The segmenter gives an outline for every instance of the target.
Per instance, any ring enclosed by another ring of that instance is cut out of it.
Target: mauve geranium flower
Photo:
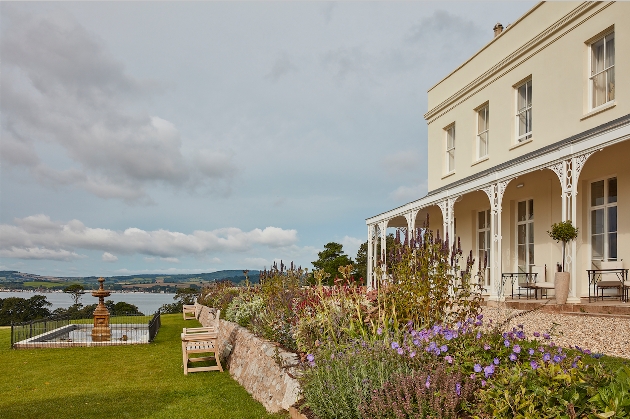
[[[536,361],[532,360],[530,363],[531,368],[534,370],[536,370],[538,367],[538,365]]]
[[[397,352],[399,355],[403,355],[404,351],[403,348],[399,348],[398,347]]]
[[[445,353],[446,352],[448,351],[448,346],[446,345],[442,345],[440,348],[441,352]]]
[[[455,391],[458,397],[459,396],[461,395],[461,384],[458,382],[457,382],[455,387]]]
[[[381,327],[379,327],[376,332],[378,334],[376,335],[380,335],[384,332],[383,331]]]
[[[484,367],[484,373],[486,378],[489,378],[495,371],[495,367],[493,364],[487,365],[489,366]]]
[[[549,353],[545,353],[544,355],[543,353],[543,361],[545,362],[549,362],[551,359],[551,355]]]
[[[477,371],[477,373],[482,371],[482,368],[480,364],[475,364],[473,368],[476,373]]]
[[[429,377],[428,375],[425,383],[425,386],[428,390],[430,387],[430,374]]]
[[[534,349],[530,348],[528,351],[528,352],[531,357],[532,354],[533,356],[535,352]]]
[[[307,355],[307,359],[309,362],[313,362],[314,360],[315,359],[313,354],[309,354]]]
[[[495,365],[499,365],[500,361],[499,358],[495,357],[493,361],[493,362]]]
[[[492,347],[488,344],[486,342],[483,346],[484,350],[486,350],[486,351],[490,349]]]
[[[507,340],[504,340],[504,346],[509,348],[510,347],[510,343],[509,340],[505,339]]]
[[[512,361],[516,361],[517,359],[517,355],[515,353],[511,353],[513,354],[510,354],[509,359]]]
[[[401,346],[396,342],[392,342],[391,344],[391,348],[395,350],[399,348]]]
[[[453,362],[453,358],[450,355],[446,355],[444,359],[450,364],[454,363]]]
[[[518,354],[519,352],[520,354],[521,349],[520,345],[517,344],[513,346],[513,352]]]
[[[540,337],[540,333],[538,332],[534,332],[533,335],[535,337]]]

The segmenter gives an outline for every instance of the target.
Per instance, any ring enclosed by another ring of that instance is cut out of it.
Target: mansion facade
[[[401,228],[410,231],[422,228],[428,214],[432,229],[460,238],[465,254],[471,248],[475,258],[488,261],[488,269],[480,274],[489,299],[502,299],[509,291],[502,291],[501,280],[504,273],[538,273],[538,282],[553,282],[557,266],[562,263],[562,244],[552,240],[547,233],[553,223],[570,220],[579,230],[578,238],[567,245],[564,269],[572,274],[568,303],[575,303],[589,295],[588,269],[600,268],[602,261],[617,261],[630,266],[630,174],[630,2],[541,2],[504,29],[497,23],[494,39],[428,91],[428,111],[424,116],[428,126],[428,194],[419,199],[367,219],[368,235],[368,288],[375,287],[374,267],[378,259],[377,246],[386,251],[386,228]]]

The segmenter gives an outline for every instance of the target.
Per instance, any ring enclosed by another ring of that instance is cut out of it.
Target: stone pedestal
[[[105,290],[103,286],[104,278],[98,278],[100,285],[97,291],[92,292],[92,295],[99,298],[99,303],[93,314],[94,322],[92,333],[92,342],[98,342],[109,341],[111,338],[111,330],[109,320],[110,315],[104,304],[104,298],[110,296],[110,292]]]

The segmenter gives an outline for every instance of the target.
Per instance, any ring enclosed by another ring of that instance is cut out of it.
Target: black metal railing
[[[161,313],[159,309],[153,316],[153,317],[149,323],[149,342],[152,342],[157,334],[161,325]]]
[[[111,336],[107,339],[92,338],[91,332],[93,325],[93,318],[75,318],[69,315],[63,315],[53,316],[33,321],[11,324],[11,345],[13,349],[30,348],[85,346],[99,346],[147,343],[152,341],[161,326],[160,315],[159,311],[152,316],[148,316],[140,314],[127,314],[111,316],[110,321]]]

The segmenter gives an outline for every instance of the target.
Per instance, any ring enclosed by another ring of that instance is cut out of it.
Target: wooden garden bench
[[[183,305],[183,316],[184,320],[189,320],[198,318],[197,317],[197,313],[196,306],[194,305]]]
[[[218,346],[219,320],[220,309],[215,314],[215,318],[211,325],[206,327],[184,328],[181,335],[184,372],[185,376],[190,372],[212,371],[217,370],[222,372],[223,370],[220,362],[219,355],[220,350]],[[216,361],[216,366],[189,366],[189,363],[195,363],[209,361]],[[190,357],[195,354],[202,354],[204,356]]]

